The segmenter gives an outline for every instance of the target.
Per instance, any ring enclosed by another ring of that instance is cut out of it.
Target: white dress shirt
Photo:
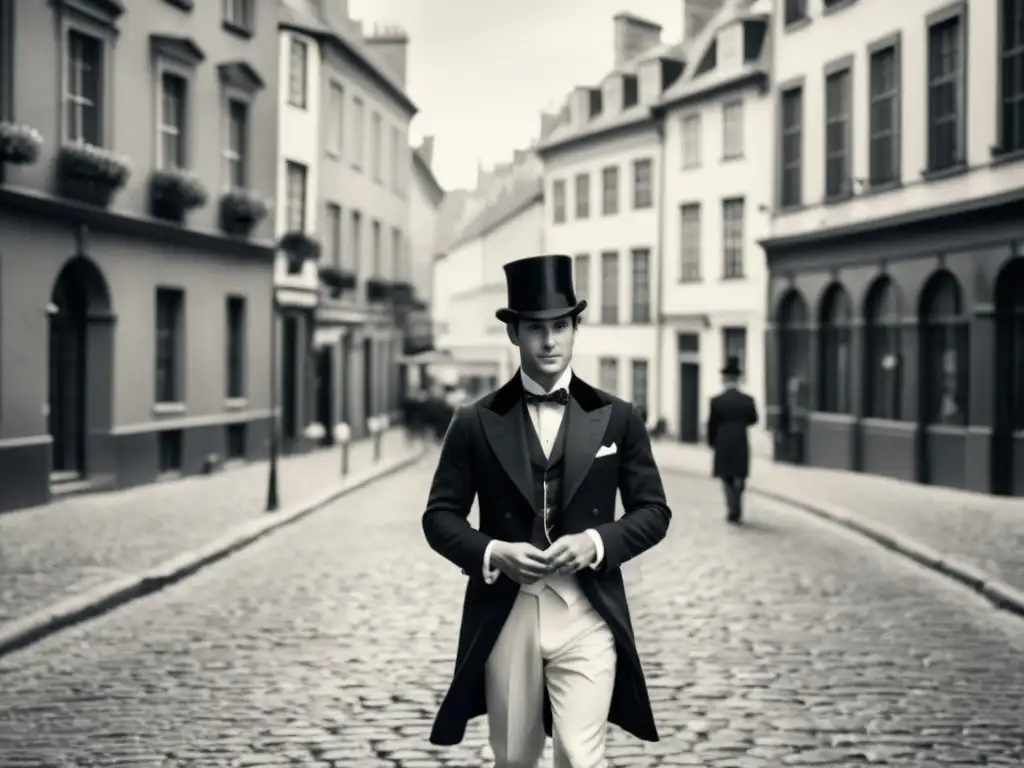
[[[566,407],[552,401],[527,405],[527,409],[545,456],[549,456],[558,434]],[[559,389],[568,389],[572,376],[571,368],[567,368],[550,390],[546,390],[520,369],[521,380],[524,390],[533,394],[544,395]],[[491,541],[485,549],[483,560],[483,573],[485,582],[492,585],[497,579],[500,572],[490,568],[491,554],[496,541]],[[589,567],[596,570],[604,559],[604,546],[600,535],[594,528],[584,531],[593,539],[596,549],[596,557]]]

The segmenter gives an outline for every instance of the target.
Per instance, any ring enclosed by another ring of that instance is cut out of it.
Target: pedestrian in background
[[[714,452],[713,475],[721,480],[725,494],[727,510],[727,522],[736,524],[742,521],[742,498],[749,473],[750,455],[747,429],[757,423],[758,415],[754,398],[739,390],[739,383],[742,373],[738,358],[731,355],[722,371],[724,391],[711,399],[707,435],[708,443]]]
[[[468,575],[453,680],[436,717],[430,742],[451,745],[462,741],[468,720],[485,713],[497,768],[536,768],[548,733],[554,737],[554,768],[608,768],[605,745],[609,721],[644,740],[659,740],[631,622],[620,567],[664,539],[671,515],[642,417],[634,406],[582,381],[569,368],[580,315],[587,303],[576,299],[569,255],[524,258],[505,265],[509,305],[496,313],[520,355],[520,369],[500,389],[458,409],[445,436],[422,521],[428,544]],[[479,530],[467,522],[475,499],[479,502]],[[615,520],[616,495],[621,495],[625,515]]]

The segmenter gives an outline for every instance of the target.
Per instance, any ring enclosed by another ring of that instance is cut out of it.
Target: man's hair
[[[571,320],[574,328],[578,328],[581,321],[580,313],[575,315],[571,316]],[[510,323],[518,334],[519,330],[520,318],[516,317]],[[560,317],[555,319],[561,319]]]

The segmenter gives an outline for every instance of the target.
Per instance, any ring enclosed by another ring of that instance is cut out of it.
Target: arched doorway
[[[811,325],[807,303],[798,291],[792,289],[781,299],[776,317],[778,336],[778,383],[781,400],[780,436],[778,441],[779,459],[795,463],[804,463],[804,445],[810,402],[809,360]]]
[[[864,307],[864,340],[863,401],[865,417],[889,420],[901,420],[904,416],[902,406],[902,380],[903,358],[902,342],[903,298],[897,286],[888,276],[883,276],[874,282],[868,292]]]
[[[819,378],[817,384],[817,408],[824,413],[849,414],[853,412],[851,385],[852,377],[851,346],[852,305],[849,295],[841,285],[833,284],[825,293],[821,301],[819,317]]]
[[[1004,267],[997,279],[995,292],[996,326],[995,378],[996,394],[993,442],[993,491],[998,494],[1024,496],[1024,258],[1015,258]]]
[[[86,475],[90,457],[89,437],[110,421],[111,363],[112,346],[110,339],[112,317],[108,287],[102,275],[93,262],[81,255],[68,261],[59,274],[53,288],[49,310],[49,327],[48,426],[52,441],[51,473],[54,482],[78,479]]]

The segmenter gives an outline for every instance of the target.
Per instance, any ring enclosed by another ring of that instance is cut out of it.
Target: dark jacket
[[[453,680],[435,719],[430,742],[447,745],[461,742],[468,720],[485,713],[485,664],[516,599],[520,585],[502,575],[490,586],[483,581],[482,564],[485,549],[491,540],[529,541],[535,516],[519,372],[502,389],[459,409],[446,436],[422,521],[428,545],[468,575]],[[636,649],[620,566],[661,541],[667,533],[671,515],[643,421],[632,405],[573,377],[569,387],[560,532],[571,535],[595,527],[605,546],[605,557],[599,570],[585,569],[578,574],[581,589],[612,631],[617,644],[618,660],[609,720],[643,740],[656,741],[658,737],[639,656]],[[471,527],[467,519],[475,496],[479,501],[479,530]],[[615,521],[616,493],[620,493],[626,514]],[[598,449],[615,443],[616,453],[595,459]],[[550,704],[545,699],[544,716],[549,736],[551,725]]]
[[[758,419],[756,404],[752,397],[736,389],[728,389],[711,399],[707,433],[708,444],[714,451],[713,473],[715,477],[730,478],[744,478],[748,476],[750,463],[747,429],[757,423]]]

